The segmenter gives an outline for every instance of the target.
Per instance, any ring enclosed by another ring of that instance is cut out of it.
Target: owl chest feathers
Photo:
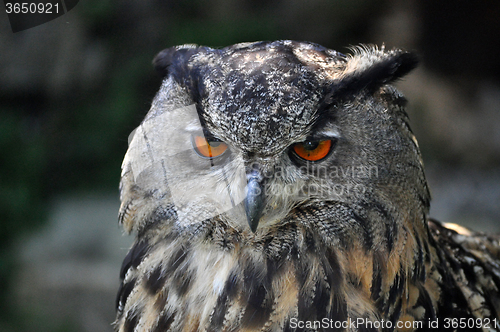
[[[216,229],[207,232],[204,237],[190,241],[180,238],[169,237],[147,245],[130,266],[124,277],[124,288],[133,283],[132,289],[120,302],[124,327],[137,316],[138,331],[153,331],[156,326],[168,327],[171,331],[223,331],[227,330],[250,331],[283,331],[293,318],[305,321],[318,321],[325,319],[344,321],[356,319],[360,317],[376,321],[383,317],[396,318],[406,315],[407,309],[415,305],[418,293],[410,294],[407,285],[413,283],[402,278],[404,256],[407,245],[395,245],[393,255],[385,257],[374,255],[360,244],[354,244],[348,250],[322,245],[319,235],[293,223],[274,230],[275,236],[247,239],[240,234],[229,234]],[[128,308],[125,302],[134,304]]]

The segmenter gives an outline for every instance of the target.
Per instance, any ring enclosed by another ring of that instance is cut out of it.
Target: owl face
[[[394,89],[386,85],[412,69],[416,63],[414,56],[406,52],[361,48],[347,56],[311,43],[281,41],[234,45],[220,50],[189,45],[168,49],[160,53],[154,63],[165,79],[148,115],[134,135],[123,164],[122,183],[122,221],[128,230],[139,229],[159,214],[174,227],[193,231],[208,222],[224,223],[245,234],[264,234],[275,225],[291,222],[303,207],[332,202],[360,206],[376,200],[401,201],[402,206],[408,206],[400,197],[419,196],[421,201],[428,199],[418,148],[409,128],[404,110],[404,98]],[[151,206],[143,212],[134,210],[134,206]]]

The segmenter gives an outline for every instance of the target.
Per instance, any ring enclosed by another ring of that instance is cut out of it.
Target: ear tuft
[[[173,64],[179,62],[186,62],[192,54],[194,54],[198,48],[198,46],[193,44],[182,45],[173,47],[163,50],[154,57],[153,63],[155,70],[159,73],[161,77],[166,77],[169,73],[169,67]]]
[[[415,53],[398,51],[400,52],[394,56],[393,61],[397,64],[394,72],[388,83],[398,79],[404,76],[411,71],[417,67],[419,61],[418,57]]]
[[[393,82],[402,77],[415,68],[418,63],[418,57],[413,53],[400,50],[393,50],[386,52],[383,47],[379,49],[375,47],[363,46],[352,49],[355,52],[347,58],[347,62],[343,70],[338,74],[333,76],[333,84],[331,87],[330,98],[338,98],[351,96],[356,94],[361,90],[366,89],[371,92],[374,92],[384,85]]]

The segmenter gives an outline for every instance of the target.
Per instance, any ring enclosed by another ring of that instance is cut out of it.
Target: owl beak
[[[246,196],[244,201],[245,205],[245,210],[248,222],[251,230],[255,232],[258,226],[259,221],[261,217],[264,206],[263,201],[263,193],[260,172],[254,169],[247,177],[247,189]]]

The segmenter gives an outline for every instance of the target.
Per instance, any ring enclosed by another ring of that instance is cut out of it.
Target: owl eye
[[[317,141],[307,141],[295,144],[292,148],[296,155],[301,158],[308,161],[319,161],[325,158],[330,152],[332,148],[332,140],[321,140]]]
[[[192,140],[193,147],[199,156],[206,158],[212,158],[220,156],[226,151],[228,147],[227,144],[217,140],[207,140],[204,136],[198,135],[193,135]]]

